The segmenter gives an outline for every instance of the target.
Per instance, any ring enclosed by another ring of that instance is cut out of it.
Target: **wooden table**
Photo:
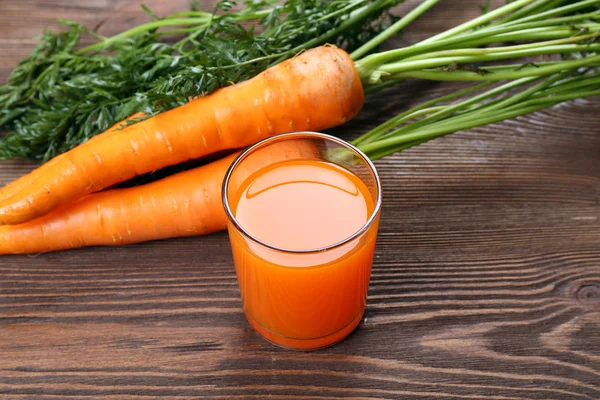
[[[384,183],[384,207],[366,315],[358,330],[342,343],[322,351],[306,353],[283,351],[265,342],[250,328],[243,315],[226,233],[202,237],[162,241],[119,248],[95,248],[41,255],[0,257],[0,399],[133,399],[260,398],[547,399],[600,399],[600,101],[583,100],[515,120],[452,135],[376,162]],[[42,29],[56,26],[55,17],[72,18],[109,34],[146,20],[136,0],[1,0],[0,5],[0,81],[4,82],[12,66],[30,51]],[[451,84],[409,82],[369,100],[361,116],[333,132],[349,140],[397,112],[456,88]],[[475,16],[483,0],[444,1],[391,45],[405,45]],[[0,183],[5,183],[33,168],[31,162],[0,162]],[[161,14],[187,8],[188,0],[148,2]],[[402,9],[413,8],[417,1],[408,1]]]

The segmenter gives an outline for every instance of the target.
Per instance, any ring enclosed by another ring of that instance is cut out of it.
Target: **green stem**
[[[421,79],[443,81],[491,81],[510,80],[533,76],[543,76],[567,70],[575,69],[580,67],[600,65],[600,55],[596,55],[576,60],[551,63],[533,68],[529,68],[514,70],[515,66],[508,66],[490,67],[486,69],[492,73],[479,74],[475,72],[463,71],[454,71],[450,72],[444,71],[412,71],[395,74],[385,77],[393,80],[406,79]]]
[[[572,37],[564,39],[553,40],[520,45],[485,48],[470,48],[454,49],[428,53],[424,55],[415,56],[403,59],[402,62],[412,61],[426,59],[441,57],[483,55],[493,53],[505,53],[524,50],[535,49],[539,50],[543,54],[546,49],[553,49],[559,52],[564,48],[566,53],[573,51],[566,47],[555,47],[559,45],[566,45],[600,37],[600,32],[592,34]],[[517,58],[522,56],[516,53]],[[581,45],[583,47],[590,45]]]
[[[407,26],[440,1],[438,0],[426,0],[391,26],[366,43],[350,54],[351,59],[355,60],[362,57],[388,39]]]
[[[373,152],[368,154],[369,158],[374,161],[382,158],[388,155],[398,152],[406,150],[412,147],[417,146],[426,142],[431,139],[421,139],[423,140],[418,140],[411,142],[401,144],[392,148],[382,149],[383,150]]]
[[[503,34],[499,34],[492,36],[488,36],[481,40],[466,41],[462,43],[462,47],[476,47],[492,43],[518,41],[551,40],[557,40],[574,37],[574,29],[563,27],[550,27],[546,28],[537,28],[528,30],[507,32]],[[587,24],[586,26],[592,31],[600,27],[600,24]]]
[[[521,107],[516,110],[510,110],[510,112],[498,113],[484,116],[477,119],[452,121],[444,121],[444,123],[433,127],[425,127],[419,130],[400,136],[393,136],[376,142],[358,146],[358,148],[370,156],[371,153],[381,152],[393,148],[397,146],[416,141],[430,140],[447,134],[466,129],[470,129],[479,126],[498,122],[540,110],[549,107],[549,104],[538,104],[538,105],[527,107]]]
[[[598,6],[598,0],[587,0],[585,1],[580,1],[573,4],[568,5],[556,8],[537,14],[524,18],[518,21],[513,21],[506,24],[508,25],[537,21],[540,21],[548,19],[558,15],[562,15],[570,13],[589,6]]]
[[[149,22],[135,27],[129,30],[116,35],[105,40],[83,48],[78,50],[78,53],[81,54],[89,52],[102,50],[110,46],[111,44],[135,35],[140,33],[167,26],[186,25],[196,25],[205,26],[209,23],[210,19],[204,18],[191,18],[181,19],[175,18],[177,19],[165,19]]]
[[[275,7],[262,10],[250,12],[249,13],[249,9],[245,9],[237,13],[228,14],[226,18],[231,18],[240,21],[258,20],[267,16],[274,11]],[[220,18],[225,16],[219,15],[215,15],[211,13],[207,12],[197,12],[189,11],[190,15],[194,15],[197,13],[198,16],[204,15],[203,16],[209,19]],[[178,14],[186,15],[186,11],[181,13],[177,13],[170,16],[164,19],[168,19],[175,16]],[[271,1],[268,3],[271,5],[276,3]]]
[[[587,13],[571,15],[555,18],[542,20],[535,18],[524,20],[514,21],[510,23],[503,24],[500,30],[507,31],[518,29],[538,27],[548,27],[561,25],[566,28],[571,24],[581,21],[587,21],[597,19],[600,15],[600,10]],[[596,2],[599,0],[592,0]]]
[[[557,0],[538,0],[538,1],[530,4],[500,20],[495,23],[502,24],[527,17],[531,15],[538,13],[540,8],[549,3],[557,3]],[[564,0],[558,0],[558,3],[560,3]]]
[[[571,93],[564,93],[564,94],[547,97],[537,98],[532,99],[522,104],[518,104],[508,109],[509,110],[515,110],[524,105],[526,106],[531,105],[541,104],[545,104],[549,103],[553,105],[580,98],[592,97],[600,95],[600,90],[596,88],[592,90],[582,91]]]
[[[585,76],[580,77],[572,78],[565,82],[551,87],[541,92],[541,95],[545,96],[550,95],[564,91],[572,91],[590,86],[593,87],[600,87],[600,76],[591,79]]]
[[[540,91],[542,91],[566,76],[566,73],[560,73],[545,80],[521,92],[508,97],[486,108],[486,112],[488,112],[500,109],[503,110],[513,106],[519,102],[523,102],[530,98]]]
[[[363,82],[369,82],[374,72],[382,65],[405,61],[410,58],[418,59],[429,58],[431,53],[436,50],[443,49],[447,51],[459,47],[476,47],[492,43],[516,40],[542,40],[551,39],[545,44],[575,43],[581,40],[573,37],[573,30],[565,27],[543,27],[544,22],[531,23],[532,29],[514,30],[525,28],[526,25],[515,26],[511,28],[497,28],[487,31],[476,32],[467,36],[441,40],[437,42],[425,44],[420,43],[404,48],[392,50],[368,56],[356,62],[356,66]],[[585,25],[591,31],[600,29],[600,24]],[[552,39],[561,40],[566,40],[566,42],[552,41]]]
[[[485,54],[487,50],[495,50],[491,49],[481,50],[479,55],[456,57],[448,57],[434,58],[425,60],[407,61],[385,65],[378,70],[387,74],[397,74],[402,72],[415,71],[430,68],[448,66],[453,63],[462,64],[468,64],[499,60],[511,59],[544,55],[568,53],[580,51],[596,51],[600,50],[600,44],[594,45],[573,45],[553,46],[534,48],[527,50],[511,51],[509,46],[506,53],[493,53]],[[478,51],[473,48],[475,55]]]
[[[400,123],[403,122],[405,118],[421,110],[449,101],[459,98],[463,96],[480,90],[491,85],[491,82],[486,82],[470,87],[430,101],[426,102],[419,106],[402,113],[387,121],[356,139],[353,143],[354,145],[372,142],[377,138],[384,134],[390,129],[396,126]]]
[[[531,29],[537,28],[560,29],[565,30],[569,33],[576,31],[570,25],[583,20],[592,20],[597,18],[600,11],[595,11],[587,14],[582,14],[570,15],[562,17],[545,20],[524,22],[518,21],[504,25],[488,27],[479,31],[459,36],[462,37],[473,38],[473,35],[480,36],[484,36],[521,31],[527,32]],[[587,23],[593,25],[595,24]]]
[[[439,112],[429,116],[417,122],[398,129],[391,133],[386,134],[385,137],[403,134],[403,133],[412,131],[422,126],[436,122],[451,115],[456,112],[464,110],[472,106],[513,89],[531,82],[535,79],[532,78],[526,78],[514,81],[495,88],[472,98],[457,104],[452,105]],[[489,103],[481,107],[467,111],[471,113],[484,107],[487,109],[494,108],[496,104],[490,104]]]
[[[535,14],[537,14],[551,10],[556,8],[561,5],[565,1],[563,0],[553,0],[555,1],[550,1],[545,4],[537,9],[535,10]]]
[[[199,11],[181,11],[183,12],[178,12],[170,15],[164,18],[165,19],[177,19],[183,17],[202,17],[211,18],[212,14],[207,12]]]
[[[395,126],[397,126],[421,116],[428,115],[438,112],[446,108],[446,106],[435,106],[426,108],[421,107],[417,110],[410,110],[395,117],[387,121],[371,131],[357,139],[352,144],[363,144],[375,141],[387,132],[385,131]]]
[[[539,40],[566,39],[573,38],[574,34],[576,30],[569,26],[576,22],[580,21],[579,16],[573,16],[547,21],[542,21],[508,26],[488,28],[472,33],[434,43],[426,48],[416,47],[420,50],[429,51],[439,49],[447,50],[460,46],[461,48],[470,47],[478,47],[487,44],[514,41],[526,41]],[[590,31],[594,31],[600,28],[600,24],[584,24],[580,27],[586,28]],[[555,26],[557,25],[566,25],[564,26]]]
[[[425,44],[441,40],[470,30],[493,20],[505,14],[512,12],[532,3],[537,0],[518,0],[487,13],[481,16],[434,36],[421,42],[421,44]]]
[[[179,34],[186,33],[190,33],[195,31],[199,29],[198,28],[197,26],[192,26],[194,27],[186,28],[175,29],[163,31],[162,30],[161,35],[167,36],[165,35]]]

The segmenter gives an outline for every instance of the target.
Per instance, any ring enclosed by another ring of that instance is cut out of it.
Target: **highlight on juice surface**
[[[228,229],[244,312],[250,324],[267,340],[282,347],[303,350],[319,349],[336,343],[348,336],[359,324],[364,314],[377,234],[381,204],[381,187],[375,167],[365,155],[346,142],[325,134],[309,132],[296,132],[271,137],[258,143],[239,155],[229,168],[223,184],[223,201],[228,220]]]

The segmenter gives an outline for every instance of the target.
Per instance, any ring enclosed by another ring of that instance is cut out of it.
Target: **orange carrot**
[[[113,246],[167,238],[208,234],[225,229],[227,220],[221,200],[222,183],[227,170],[239,152],[197,168],[179,173],[145,185],[123,189],[115,189],[88,195],[70,204],[62,206],[39,218],[19,225],[0,226],[0,254],[36,253],[90,246],[106,245]],[[271,163],[292,158],[311,158],[318,151],[312,141],[283,141],[261,150],[263,154],[244,163],[244,170],[236,175],[237,179],[244,179],[258,169]]]
[[[244,82],[219,90],[208,96],[193,100],[186,104],[109,135],[103,134],[96,140],[82,144],[46,168],[42,167],[45,172],[34,184],[22,189],[17,195],[0,203],[0,224],[17,224],[36,218],[59,206],[132,177],[219,151],[244,147],[270,135],[292,131],[310,130],[317,131],[341,124],[354,117],[363,106],[364,94],[360,78],[354,64],[346,52],[333,46],[324,46],[307,51],[292,59],[283,62]]]
[[[38,178],[42,177],[47,173],[48,169],[54,167],[66,154],[66,152],[55,157],[45,164],[44,168],[39,167],[27,174],[3,187],[0,191],[0,201],[5,201],[18,193],[25,188],[33,184]],[[119,121],[108,129],[105,134],[106,136],[117,131],[123,123],[130,119],[145,115],[140,112],[134,114],[130,117],[122,121]],[[94,136],[87,141],[91,142],[96,140],[101,136]]]

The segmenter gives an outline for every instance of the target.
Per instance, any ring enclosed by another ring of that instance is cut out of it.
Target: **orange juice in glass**
[[[291,349],[310,350],[326,347],[344,339],[357,327],[364,314],[380,214],[381,200],[381,187],[375,167],[363,153],[344,141],[322,133],[298,132],[275,136],[262,141],[243,152],[230,167],[223,184],[223,202],[228,218],[228,229],[244,312],[249,322],[264,338],[277,345]]]

